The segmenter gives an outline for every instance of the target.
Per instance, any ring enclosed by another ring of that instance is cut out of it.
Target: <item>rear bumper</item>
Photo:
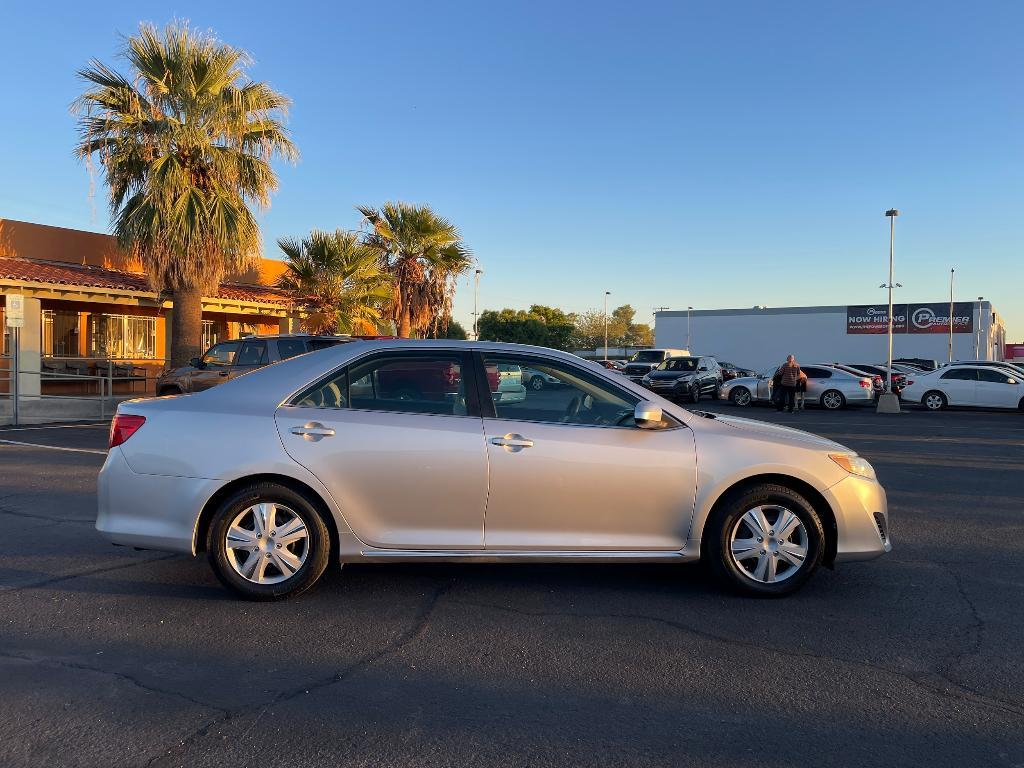
[[[98,509],[96,529],[103,537],[116,544],[181,553],[194,554],[194,536],[200,511],[222,482],[209,479],[142,474],[132,472],[119,448],[110,449],[98,479]]]
[[[835,514],[838,534],[836,562],[869,560],[891,551],[892,545],[885,491],[880,484],[874,481],[851,475],[825,491],[825,496]]]

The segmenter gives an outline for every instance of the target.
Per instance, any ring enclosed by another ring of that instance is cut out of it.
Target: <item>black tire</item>
[[[750,390],[745,387],[740,386],[733,389],[730,393],[730,401],[735,405],[743,407],[749,406],[752,402],[753,399]]]
[[[945,395],[941,391],[933,390],[925,393],[921,401],[922,405],[927,409],[933,411],[939,411],[948,407],[948,401]]]
[[[846,407],[846,399],[844,395],[837,390],[828,390],[819,397],[819,404],[824,408],[828,410],[838,410]]]
[[[811,504],[801,495],[788,487],[765,483],[739,490],[732,493],[718,504],[707,521],[704,534],[702,558],[718,581],[729,589],[748,595],[760,597],[780,597],[795,592],[814,574],[821,562],[825,547],[825,535],[821,520]],[[806,555],[800,567],[791,566],[783,561],[787,569],[794,568],[793,572],[782,580],[770,583],[756,580],[744,567],[738,564],[732,553],[732,533],[739,527],[745,514],[756,507],[763,507],[767,514],[775,507],[782,507],[792,512],[800,521],[806,534]]]
[[[712,400],[716,401],[720,400],[720,382],[714,382],[711,390],[711,394]]]
[[[263,482],[239,490],[223,502],[213,516],[207,534],[206,546],[210,565],[218,579],[227,587],[243,598],[256,601],[272,601],[296,596],[313,586],[324,572],[329,560],[331,544],[329,531],[316,507],[303,495],[277,483]],[[305,558],[302,565],[289,577],[277,583],[261,584],[248,580],[238,572],[229,560],[226,541],[228,529],[234,519],[248,507],[260,502],[271,502],[286,507],[301,519],[307,532]]]
[[[166,386],[160,388],[157,393],[158,396],[173,396],[183,394],[183,392],[181,388],[177,386]]]
[[[545,383],[544,379],[540,376],[532,376],[529,381],[529,388],[534,391],[540,391],[545,389]]]
[[[701,395],[700,386],[698,385],[691,388],[689,394],[691,402],[695,404],[699,402]]]

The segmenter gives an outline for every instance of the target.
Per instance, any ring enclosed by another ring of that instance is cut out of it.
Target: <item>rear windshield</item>
[[[643,351],[639,351],[629,358],[629,362],[648,363],[658,363],[662,362],[665,356],[664,352],[652,350],[647,350]]]

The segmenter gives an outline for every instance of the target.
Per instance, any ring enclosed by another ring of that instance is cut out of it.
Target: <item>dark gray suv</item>
[[[196,392],[213,387],[258,368],[301,354],[353,341],[349,336],[317,336],[297,334],[287,335],[253,336],[216,343],[200,358],[193,358],[188,365],[166,371],[156,382],[156,393],[161,396]]]

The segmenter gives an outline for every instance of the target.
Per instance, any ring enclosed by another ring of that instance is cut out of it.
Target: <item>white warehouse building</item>
[[[884,362],[887,355],[888,304],[856,305],[703,310],[655,312],[655,347],[684,348],[744,367],[760,371],[783,362],[787,354],[795,354],[801,362],[849,362],[872,363]],[[949,302],[925,304],[896,304],[893,311],[894,329],[893,358],[922,358],[943,362],[949,359]],[[989,301],[972,301],[953,304],[953,360],[984,359],[1001,360],[1005,342],[1005,327]]]

